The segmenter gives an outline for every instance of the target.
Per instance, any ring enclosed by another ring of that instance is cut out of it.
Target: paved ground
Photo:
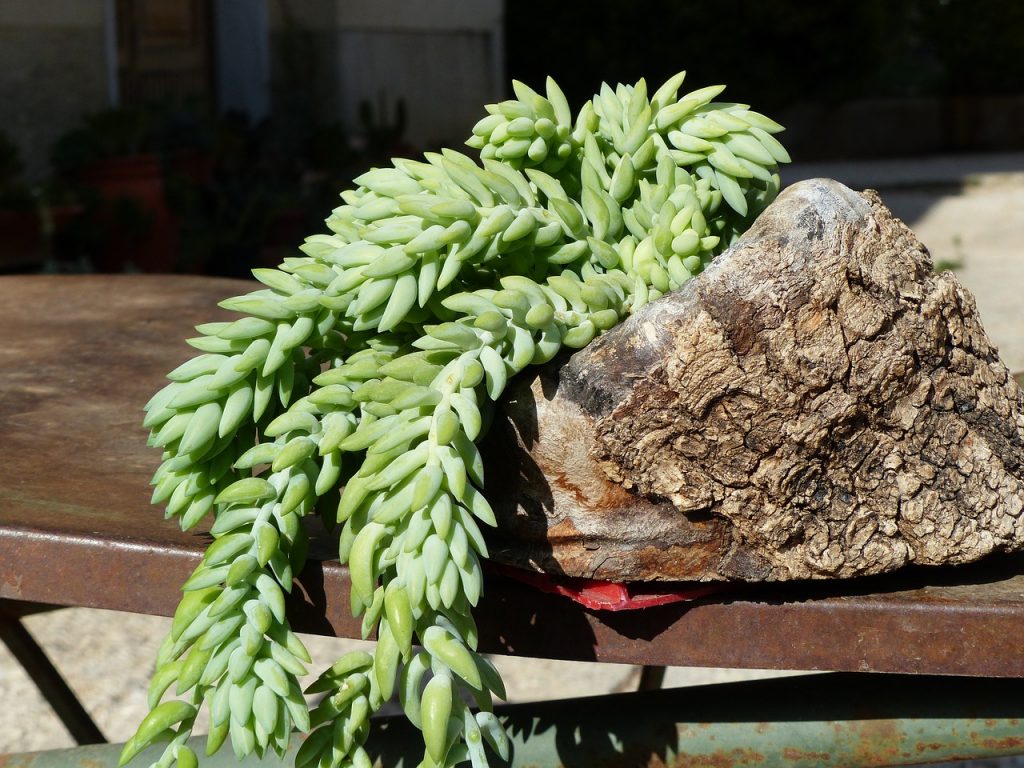
[[[1021,294],[1024,276],[1024,155],[846,165],[796,167],[786,174],[788,180],[824,175],[841,179],[856,187],[875,186],[894,211],[912,226],[940,264],[957,265],[960,278],[976,295],[985,325],[1012,371],[1024,370],[1024,301]],[[71,609],[31,617],[25,622],[52,657],[108,737],[115,741],[126,739],[145,712],[145,689],[157,647],[169,624],[167,619],[83,609]],[[626,690],[635,685],[639,670],[630,666],[505,659],[498,660],[512,700],[521,701]],[[11,655],[0,645],[0,752],[41,750],[72,745],[70,739]],[[771,674],[754,671],[699,669],[671,669],[666,684],[676,686],[751,678]],[[310,652],[325,665],[352,643],[325,638],[309,638]],[[1024,760],[978,761],[971,766],[1024,766]]]

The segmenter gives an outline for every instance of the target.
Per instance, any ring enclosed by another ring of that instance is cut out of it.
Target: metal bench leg
[[[657,690],[662,689],[666,672],[666,667],[662,666],[658,666],[644,665],[641,671],[641,675],[638,682],[637,691],[648,691]]]
[[[104,736],[45,653],[18,618],[0,604],[0,638],[25,670],[76,742],[81,745],[107,743]]]

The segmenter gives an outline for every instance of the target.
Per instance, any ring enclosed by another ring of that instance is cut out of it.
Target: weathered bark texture
[[[502,538],[492,555],[499,559],[549,571],[614,580],[770,580],[845,577],[890,571],[908,563],[947,564],[971,562],[993,551],[1018,549],[1024,541],[1024,397],[981,327],[973,298],[950,273],[935,275],[927,251],[870,191],[860,195],[833,181],[813,180],[792,186],[760,217],[748,234],[696,280],[647,307],[563,364],[515,388],[491,439],[489,489],[496,491]]]

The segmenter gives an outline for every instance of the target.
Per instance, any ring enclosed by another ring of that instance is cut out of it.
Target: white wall
[[[0,127],[19,145],[29,181],[38,181],[48,176],[50,147],[53,141],[80,120],[81,116],[109,106],[109,92],[105,30],[105,0],[0,0]]]

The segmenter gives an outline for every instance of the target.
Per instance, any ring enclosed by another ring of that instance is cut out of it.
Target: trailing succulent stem
[[[509,740],[491,710],[492,696],[505,696],[497,671],[477,650],[477,631],[471,612],[482,592],[480,558],[488,556],[481,526],[494,526],[477,443],[510,377],[569,348],[581,348],[637,308],[682,285],[741,234],[780,189],[776,165],[790,158],[772,135],[782,127],[744,105],[716,102],[721,85],[678,96],[682,73],[648,96],[645,83],[603,88],[574,118],[558,86],[549,79],[545,97],[515,82],[516,99],[489,106],[467,143],[481,152],[482,164],[450,150],[366,172],[326,222],[331,233],[313,236],[277,269],[253,270],[264,288],[220,304],[243,315],[238,321],[204,324],[190,344],[203,353],[176,369],[145,410],[151,443],[164,449],[152,499],[189,530],[211,513],[213,542],[190,580],[159,658],[150,693],[151,711],[123,751],[123,763],[152,743],[168,742],[157,766],[194,766],[197,758],[186,744],[199,706],[211,711],[210,755],[229,738],[237,756],[285,750],[293,728],[310,734],[297,755],[297,767],[370,766],[363,746],[371,715],[396,694],[409,719],[424,734],[423,766],[488,765],[487,748],[506,759]],[[324,696],[310,713],[298,682],[310,657],[288,624],[283,601],[307,555],[302,517],[315,513],[340,530],[339,555],[351,572],[351,606],[377,650],[346,654],[306,690]],[[185,699],[160,700],[169,689]]]

